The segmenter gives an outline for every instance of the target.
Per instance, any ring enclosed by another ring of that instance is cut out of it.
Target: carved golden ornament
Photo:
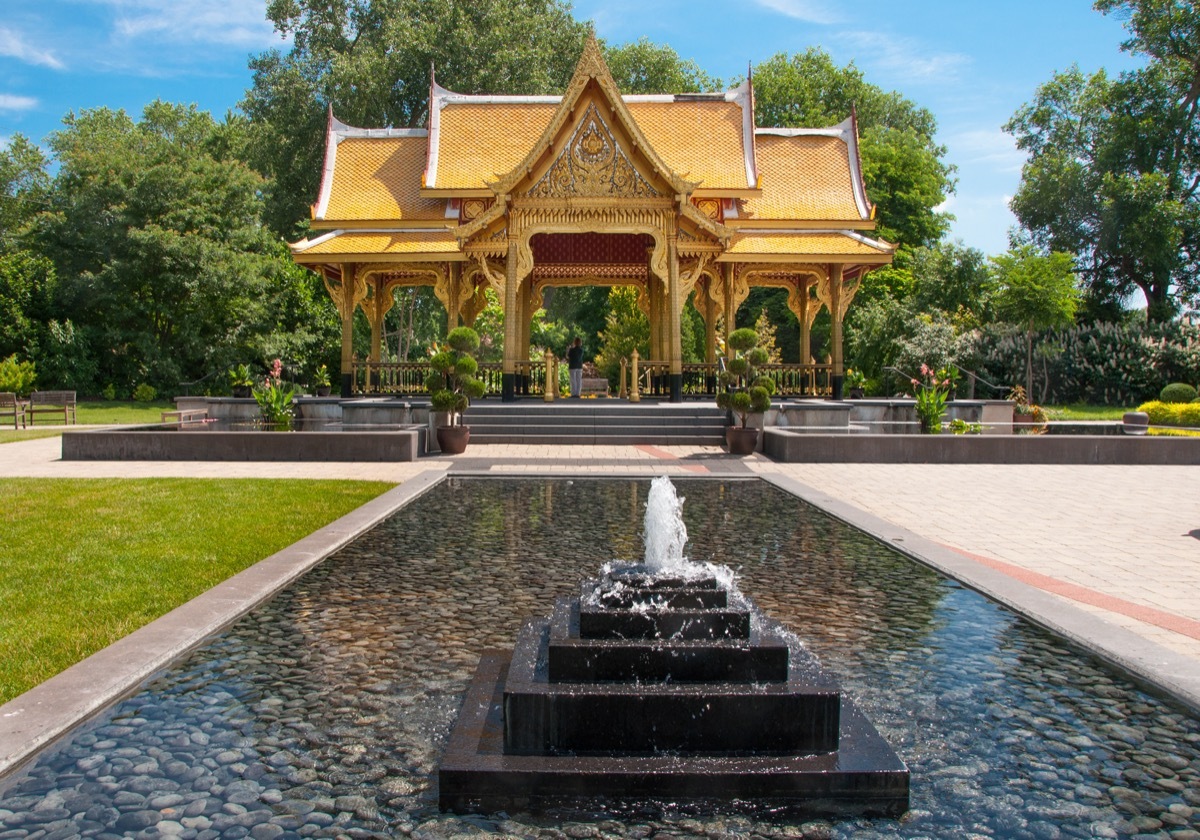
[[[849,306],[860,287],[862,280],[861,274],[850,280],[843,280],[840,287],[837,311],[835,313],[832,298],[832,290],[833,278],[827,275],[818,279],[815,287],[817,297],[832,314],[836,316],[839,322],[844,320],[845,314]]]
[[[472,220],[478,217],[486,210],[489,203],[481,199],[465,199],[462,204],[460,216],[460,220],[464,222]]]
[[[348,283],[344,273],[335,284],[325,272],[321,275],[325,286],[343,320],[352,316],[356,307],[367,297],[368,291],[365,273],[355,270],[352,277]]]
[[[629,198],[657,197],[659,193],[641,176],[615,138],[611,129],[598,112],[595,103],[591,103],[564,149],[542,178],[533,185],[527,194],[534,197],[551,198],[578,196],[599,196]]]
[[[708,218],[715,220],[719,220],[720,214],[720,201],[713,199],[704,199],[696,201],[697,209]]]

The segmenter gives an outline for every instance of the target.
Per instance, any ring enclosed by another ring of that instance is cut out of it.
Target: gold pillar
[[[353,365],[353,322],[356,303],[355,298],[355,289],[357,281],[357,263],[341,264],[341,290],[342,299],[338,307],[342,319],[341,330],[341,357],[340,370],[342,381],[342,395],[347,397],[352,389]]]
[[[812,280],[808,275],[801,275],[798,282],[800,291],[799,302],[800,312],[798,316],[800,332],[799,347],[799,363],[804,365],[811,364],[811,337],[810,332],[811,322],[808,316],[810,301],[809,287]]]
[[[447,273],[451,304],[447,310],[447,333],[459,326],[459,317],[458,304],[461,299],[461,265],[455,261],[447,264]]]
[[[668,237],[668,283],[666,307],[668,346],[668,364],[670,383],[670,402],[682,402],[682,338],[681,334],[682,300],[680,284],[677,237],[673,229]]]
[[[704,312],[706,333],[705,338],[706,345],[705,360],[707,364],[716,364],[716,310],[715,303],[707,292],[707,288],[698,288],[697,295],[701,295],[705,308]]]
[[[515,400],[515,364],[519,334],[518,291],[518,243],[510,229],[506,265],[506,276],[504,294],[504,342],[502,368],[502,398],[506,403]]]
[[[734,265],[726,262],[723,266],[724,292],[724,331],[725,353],[727,359],[733,359],[733,352],[729,342],[730,334],[736,327],[736,316],[734,286]]]
[[[843,276],[843,264],[832,264],[830,268],[831,349],[832,363],[831,381],[833,399],[842,399],[843,370],[842,321],[842,308],[841,304]]]

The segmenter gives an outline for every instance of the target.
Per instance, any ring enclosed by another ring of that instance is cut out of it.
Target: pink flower
[[[914,379],[911,380],[911,384],[915,386],[919,384],[918,380],[914,378]]]
[[[927,376],[930,374],[930,370],[926,364],[922,363],[920,370],[922,376]]]

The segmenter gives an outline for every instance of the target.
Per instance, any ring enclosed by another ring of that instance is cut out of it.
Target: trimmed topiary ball
[[[1168,403],[1188,403],[1197,399],[1198,393],[1196,388],[1186,383],[1171,383],[1163,388],[1159,396],[1160,401]]]

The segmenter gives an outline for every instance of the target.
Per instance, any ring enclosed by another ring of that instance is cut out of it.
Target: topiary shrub
[[[1189,403],[1197,399],[1198,393],[1196,388],[1186,383],[1170,383],[1161,390],[1159,397],[1160,401],[1166,403]]]
[[[722,383],[728,390],[717,394],[717,405],[723,409],[732,411],[740,418],[740,427],[745,429],[749,415],[764,412],[770,408],[770,399],[775,389],[775,382],[768,377],[757,375],[756,367],[767,363],[768,352],[757,346],[759,336],[753,328],[743,328],[731,332],[728,345],[738,354],[726,362],[726,370],[722,375]]]
[[[143,383],[138,385],[133,394],[134,400],[138,402],[152,402],[157,396],[157,389],[147,383]]]
[[[447,337],[448,349],[441,350],[431,358],[430,363],[432,370],[425,385],[431,394],[432,407],[436,411],[450,413],[450,426],[461,425],[462,414],[469,406],[471,400],[482,398],[486,388],[485,383],[475,377],[479,365],[473,355],[480,345],[479,334],[469,327],[459,327],[450,331]]]

